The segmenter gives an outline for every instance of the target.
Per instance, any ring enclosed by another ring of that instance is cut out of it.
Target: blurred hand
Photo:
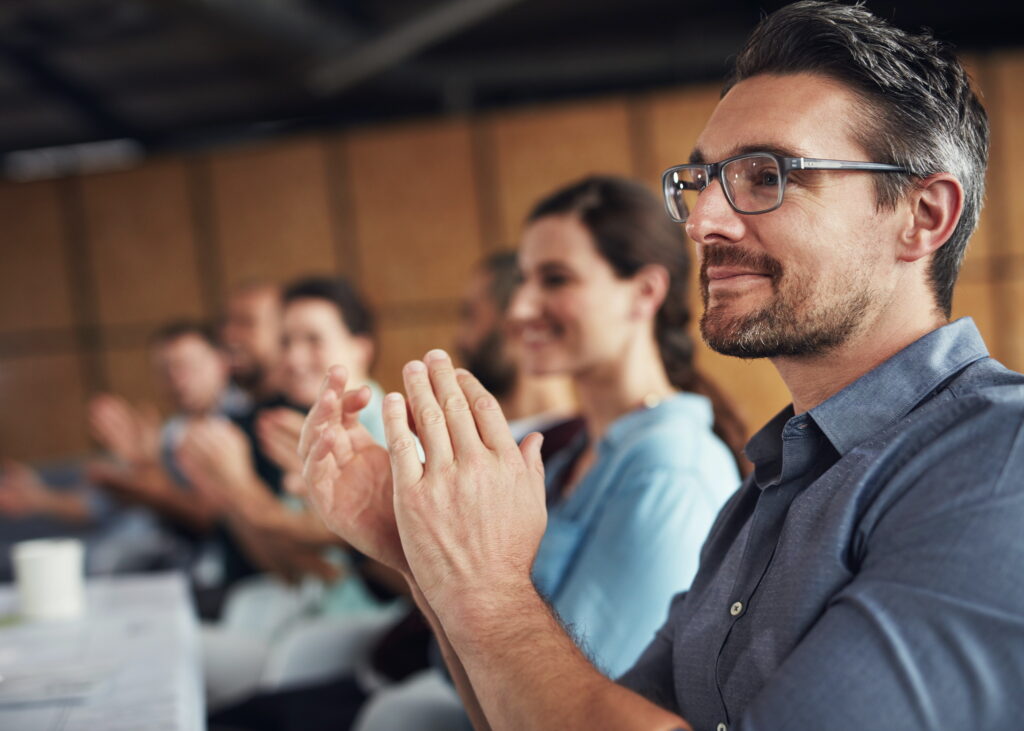
[[[256,426],[259,443],[264,453],[286,473],[301,473],[303,464],[298,452],[298,445],[305,416],[299,412],[288,408],[280,408],[261,412]]]
[[[85,468],[85,474],[90,483],[100,486],[117,496],[134,501],[147,498],[164,492],[167,488],[164,482],[150,478],[149,471],[140,469],[129,465],[115,463],[108,461],[96,460],[88,463]]]
[[[40,478],[37,473],[26,465],[6,458],[2,463],[3,470],[0,474],[0,514],[15,518],[27,517],[48,513],[54,497],[51,490]]]
[[[531,568],[546,526],[546,506],[540,434],[532,434],[517,446],[497,402],[468,371],[455,372],[449,357],[442,351],[430,351],[424,360],[408,363],[402,373],[413,417],[427,459],[421,464],[409,425],[404,398],[392,393],[385,399],[384,416],[394,478],[394,507],[403,550],[417,585],[437,615],[460,611],[474,603],[496,601],[532,589]]]
[[[252,496],[253,492],[263,490],[252,462],[250,446],[245,434],[227,419],[210,417],[196,420],[188,426],[175,454],[178,465],[191,484],[213,504],[223,509],[229,509],[236,503]]]
[[[395,521],[391,469],[387,451],[375,442],[358,420],[359,411],[370,401],[370,391],[366,387],[345,393],[347,374],[344,368],[335,365],[329,371],[319,396],[303,425],[299,447],[308,500],[329,529],[365,555],[401,572],[408,570]]]
[[[140,409],[136,409],[124,399],[118,396],[109,394],[102,394],[93,398],[89,405],[89,424],[91,433],[96,440],[118,458],[127,463],[134,464],[159,461],[160,416],[152,406],[145,406]]]

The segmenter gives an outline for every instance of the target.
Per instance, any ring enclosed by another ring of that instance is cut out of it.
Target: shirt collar
[[[749,440],[744,451],[755,467],[754,480],[761,488],[781,481],[783,466],[783,441],[787,434],[811,436],[819,429],[840,457],[872,435],[903,417],[969,364],[989,355],[983,341],[971,318],[963,318],[927,334],[807,413],[795,417],[792,404],[781,411]]]
[[[988,351],[972,319],[963,318],[931,332],[913,343],[824,402],[809,411],[810,415],[840,454],[844,454],[873,434],[901,419],[969,364],[988,356]]]

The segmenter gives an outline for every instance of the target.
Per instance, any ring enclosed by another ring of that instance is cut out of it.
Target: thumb
[[[528,469],[543,477],[544,473],[544,467],[541,455],[541,449],[544,439],[543,435],[538,432],[532,432],[520,442],[519,448]]]

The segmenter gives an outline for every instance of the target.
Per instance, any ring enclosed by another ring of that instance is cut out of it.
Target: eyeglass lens
[[[753,155],[733,160],[724,165],[721,174],[726,188],[725,193],[736,210],[742,213],[760,213],[776,207],[780,201],[781,191],[781,176],[776,159],[766,155]],[[683,168],[673,174],[669,183],[678,219],[685,220],[696,204],[697,196],[709,183],[704,168]]]

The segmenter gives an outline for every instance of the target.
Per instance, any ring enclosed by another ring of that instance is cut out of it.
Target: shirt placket
[[[716,724],[716,731],[728,731],[731,719],[721,681],[720,664],[727,645],[736,625],[745,618],[758,588],[771,565],[790,504],[803,487],[815,479],[814,456],[819,440],[819,435],[807,415],[792,418],[782,432],[782,457],[780,473],[776,483],[767,485],[761,490],[732,590],[727,605],[720,609],[725,614],[723,635],[716,659],[715,675],[722,720]]]

